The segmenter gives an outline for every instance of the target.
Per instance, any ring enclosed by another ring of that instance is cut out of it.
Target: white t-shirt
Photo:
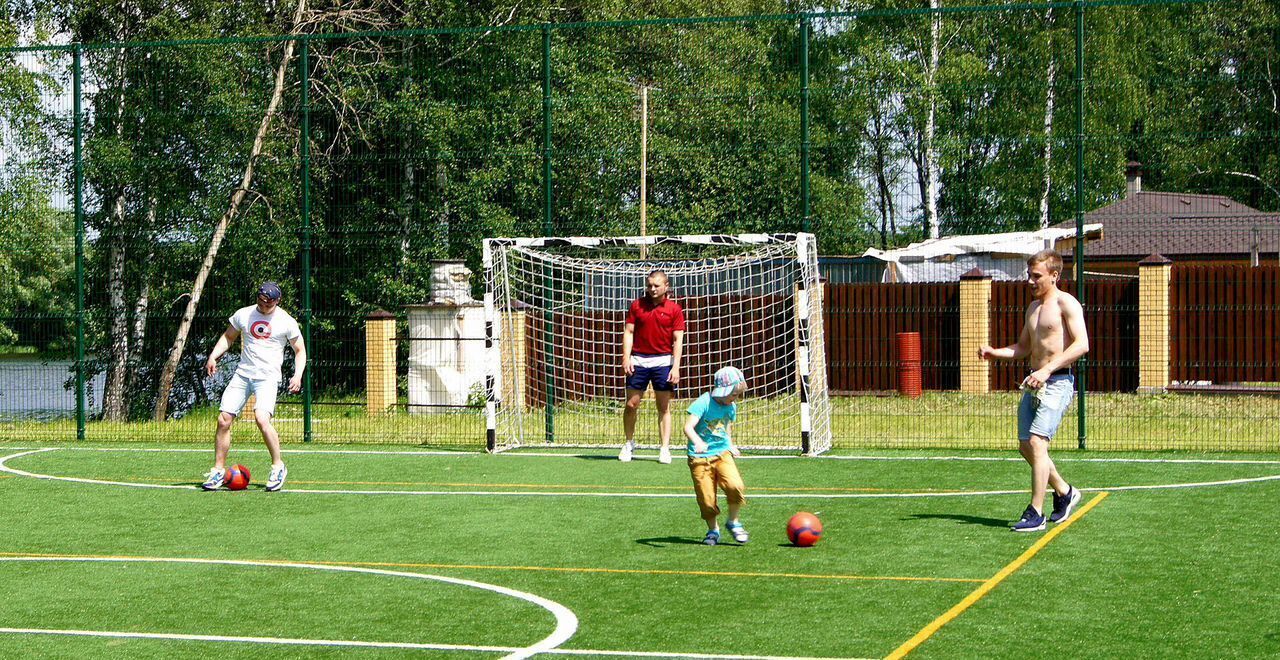
[[[255,304],[238,310],[228,319],[229,323],[241,333],[242,347],[241,359],[236,374],[252,380],[280,380],[285,346],[301,335],[299,326],[293,317],[278,306],[270,315],[262,315]]]

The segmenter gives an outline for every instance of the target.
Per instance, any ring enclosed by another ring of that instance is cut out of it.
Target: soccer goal
[[[670,297],[682,306],[686,320],[680,381],[672,405],[672,447],[684,447],[683,425],[688,405],[710,387],[712,375],[720,366],[733,365],[745,372],[749,387],[733,429],[735,443],[744,449],[789,450],[818,455],[831,447],[830,414],[823,335],[822,299],[814,235],[802,233],[626,237],[494,238],[484,240],[486,339],[487,446],[491,452],[524,446],[578,446],[621,445],[625,383],[620,360],[624,321],[630,303],[644,294],[647,276],[656,269],[669,275]],[[637,426],[636,443],[651,446],[657,443],[657,417],[650,393],[645,394]]]

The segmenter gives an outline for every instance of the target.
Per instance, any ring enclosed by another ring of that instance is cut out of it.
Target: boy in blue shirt
[[[747,389],[745,379],[740,369],[726,365],[715,373],[713,390],[703,394],[689,407],[684,432],[689,441],[687,445],[688,462],[702,518],[706,521],[708,530],[704,539],[706,545],[716,545],[721,540],[717,521],[720,511],[717,502],[717,486],[724,491],[728,505],[727,530],[738,543],[748,543],[749,536],[738,517],[740,508],[745,501],[744,486],[734,460],[741,453],[731,440],[731,425],[737,415],[737,401]]]

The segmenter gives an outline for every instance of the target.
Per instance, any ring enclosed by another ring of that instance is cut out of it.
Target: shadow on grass
[[[979,525],[990,527],[995,527],[1008,528],[1010,524],[1008,520],[956,514],[914,514],[901,520],[949,520],[964,524]]]
[[[664,547],[668,545],[703,545],[702,540],[688,537],[670,536],[665,537],[659,537],[638,539],[635,541],[639,544],[657,548]],[[732,546],[737,544],[728,544]]]

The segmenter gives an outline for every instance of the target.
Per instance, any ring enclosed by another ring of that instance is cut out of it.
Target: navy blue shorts
[[[675,386],[668,381],[671,365],[654,367],[635,367],[633,372],[626,380],[626,386],[628,389],[644,391],[651,382],[655,391],[674,391]]]

